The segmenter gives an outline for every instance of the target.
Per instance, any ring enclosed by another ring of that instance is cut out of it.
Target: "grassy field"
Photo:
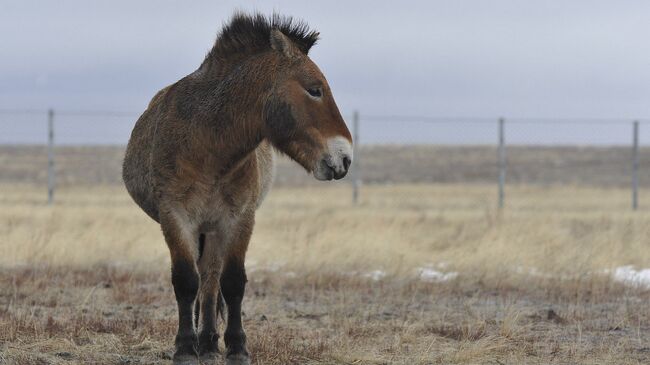
[[[508,205],[502,213],[495,210],[495,186],[453,184],[365,186],[358,206],[351,206],[349,186],[341,184],[299,188],[275,188],[259,212],[247,264],[250,282],[244,304],[245,322],[254,364],[644,364],[650,362],[650,290],[646,287],[615,281],[611,273],[620,266],[650,267],[650,211],[630,212],[627,189],[513,186],[508,189]],[[168,255],[158,226],[141,213],[120,186],[70,187],[59,190],[55,206],[44,206],[44,189],[26,185],[0,186],[0,364],[169,364],[177,315],[170,280]]]

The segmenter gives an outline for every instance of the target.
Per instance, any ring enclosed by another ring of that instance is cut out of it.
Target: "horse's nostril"
[[[343,159],[343,164],[346,172],[351,164],[351,160],[348,156],[344,156]]]

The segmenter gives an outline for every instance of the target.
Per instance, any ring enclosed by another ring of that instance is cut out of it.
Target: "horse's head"
[[[270,36],[273,70],[273,86],[265,107],[265,134],[274,146],[300,164],[318,180],[340,179],[345,176],[352,162],[352,140],[351,135],[338,109],[329,86],[324,76],[316,65],[307,55],[308,50],[315,40],[316,34],[311,44],[297,44],[279,30],[273,29]]]

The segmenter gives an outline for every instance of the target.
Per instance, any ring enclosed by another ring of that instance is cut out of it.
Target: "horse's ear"
[[[290,39],[279,30],[277,29],[272,29],[270,35],[271,48],[282,53],[289,58],[293,58],[300,52]]]

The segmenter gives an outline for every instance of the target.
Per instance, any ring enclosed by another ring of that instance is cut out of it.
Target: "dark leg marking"
[[[175,340],[176,350],[174,356],[175,360],[193,356],[197,357],[197,338],[194,327],[193,310],[192,305],[193,305],[199,289],[199,277],[194,263],[185,259],[180,258],[175,261],[173,257],[172,270],[172,282],[177,302],[179,315],[179,323],[178,332]]]
[[[239,259],[231,257],[226,263],[220,281],[222,294],[227,306],[227,311],[228,315],[227,326],[224,336],[224,340],[227,348],[227,357],[235,355],[243,355],[247,357],[248,353],[246,349],[246,336],[242,327],[241,312],[241,305],[247,280],[244,265]]]
[[[201,303],[202,321],[202,327],[200,331],[198,339],[199,343],[199,354],[202,355],[214,353],[219,353],[218,344],[219,335],[217,331],[216,320],[217,322],[216,313],[216,304],[213,297],[204,297]]]

